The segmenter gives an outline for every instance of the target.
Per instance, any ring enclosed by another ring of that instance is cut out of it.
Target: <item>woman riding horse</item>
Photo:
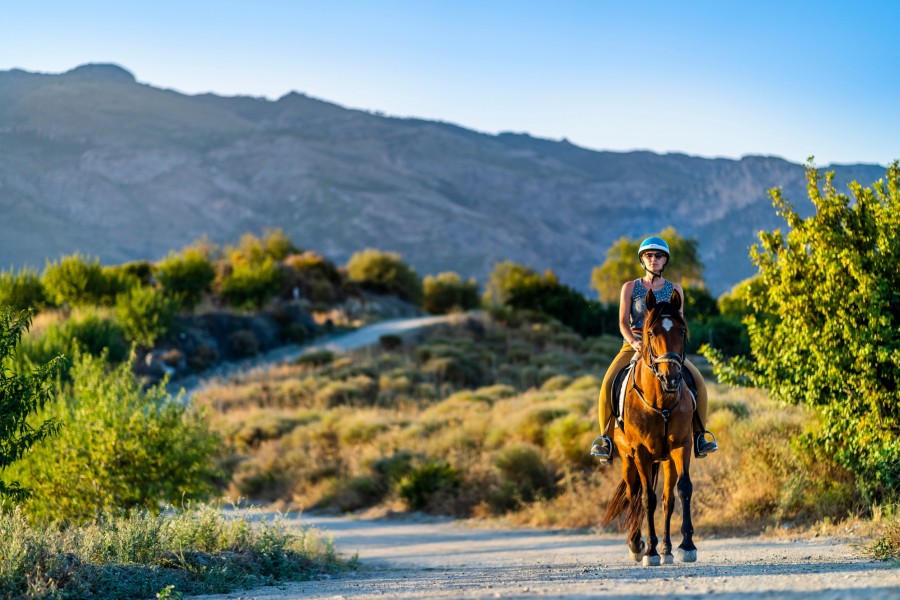
[[[684,293],[681,286],[665,279],[662,275],[670,260],[669,246],[661,237],[648,237],[641,244],[638,251],[638,258],[645,272],[642,278],[626,282],[622,287],[620,299],[619,324],[624,340],[624,344],[608,369],[602,385],[599,400],[599,421],[602,433],[592,444],[591,453],[605,463],[611,461],[613,444],[611,439],[613,431],[612,408],[612,387],[618,373],[640,354],[642,347],[642,331],[647,311],[645,302],[648,291],[652,291],[657,302],[668,302],[675,290],[684,300]],[[707,415],[707,393],[705,383],[694,365],[685,359],[684,365],[689,371],[696,386],[696,412],[699,419],[694,419],[694,452],[696,457],[701,458],[718,449],[715,439],[703,426]]]

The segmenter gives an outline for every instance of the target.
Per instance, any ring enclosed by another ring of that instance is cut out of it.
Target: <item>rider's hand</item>
[[[642,347],[642,343],[641,340],[637,340],[632,341],[630,345],[636,352],[640,352]]]

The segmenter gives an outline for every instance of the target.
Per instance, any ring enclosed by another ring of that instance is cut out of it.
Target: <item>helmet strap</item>
[[[651,285],[656,278],[662,278],[662,274],[668,264],[668,258],[665,264],[660,268],[659,272],[655,272],[650,270],[645,264],[642,257],[640,261],[645,272],[652,275],[651,281]]]

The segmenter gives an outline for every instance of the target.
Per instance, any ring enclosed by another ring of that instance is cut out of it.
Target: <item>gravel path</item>
[[[376,344],[382,335],[406,335],[460,318],[454,314],[422,317],[394,319],[365,326],[350,332],[320,338],[314,343],[306,345],[291,344],[280,347],[252,359],[223,363],[201,374],[178,379],[169,384],[168,391],[172,396],[184,391],[186,401],[190,399],[191,394],[209,384],[218,382],[236,376],[263,372],[271,366],[290,362],[306,354],[324,350],[340,353]]]
[[[895,564],[867,561],[848,540],[832,539],[775,540],[758,538],[698,538],[698,563],[643,568],[629,559],[623,536],[587,532],[485,529],[468,526],[463,522],[407,519],[355,520],[339,517],[302,519],[333,535],[339,549],[346,555],[359,554],[361,570],[321,579],[228,594],[201,597],[208,600],[241,599],[281,600],[285,599],[460,598],[706,598],[727,599],[768,598],[865,599],[900,598],[900,569]]]

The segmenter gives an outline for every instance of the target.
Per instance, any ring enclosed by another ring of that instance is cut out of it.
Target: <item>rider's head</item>
[[[641,242],[638,252],[639,260],[646,271],[658,276],[666,267],[670,259],[670,252],[669,247],[665,240],[659,237],[648,237]]]

